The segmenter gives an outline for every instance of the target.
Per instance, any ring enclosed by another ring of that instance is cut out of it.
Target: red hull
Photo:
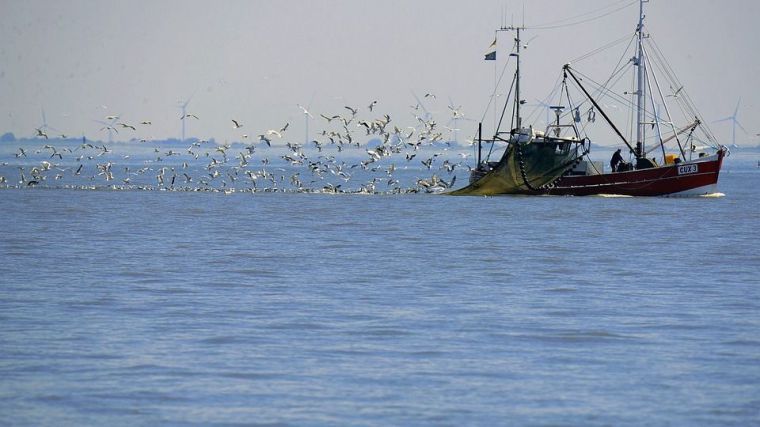
[[[587,195],[608,194],[638,196],[659,196],[680,193],[689,194],[690,190],[694,190],[698,194],[708,193],[711,186],[717,184],[719,174],[725,154],[725,149],[720,149],[716,155],[706,159],[647,169],[587,176],[568,176],[561,179],[552,189],[545,191],[545,194],[582,196]]]

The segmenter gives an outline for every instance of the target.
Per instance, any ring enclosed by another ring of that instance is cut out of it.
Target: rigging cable
[[[633,0],[635,1],[630,1],[619,7],[599,15],[578,21],[573,22],[561,23],[563,21],[569,21],[575,19],[582,18],[583,16],[587,16],[598,13],[599,11],[590,12],[562,20],[534,26],[529,26],[524,28],[531,29],[555,29],[578,25],[597,20],[622,10],[627,8],[635,4],[639,3],[639,0]],[[622,1],[607,7],[607,8],[616,6],[623,2]],[[604,11],[604,8],[600,9]]]
[[[624,41],[629,39],[633,36],[630,35],[626,35],[618,39],[605,45],[595,49],[589,52],[569,61],[571,64],[582,61],[603,51],[623,42]],[[629,43],[629,47],[626,48],[626,52],[630,47],[630,41]],[[635,38],[635,34],[633,35]]]
[[[492,154],[498,134],[498,130],[501,125],[502,119],[503,121],[504,111],[503,112],[496,130],[494,134],[494,137],[492,141],[491,146],[486,156],[486,163],[490,159],[490,155]],[[506,110],[509,98],[511,95],[514,88],[517,75],[515,73],[514,77],[510,86],[510,88],[506,98],[504,110],[505,110]]]
[[[614,99],[613,95],[617,95],[609,89],[610,83],[612,87],[617,84],[624,76],[624,72],[626,69],[627,61],[624,65],[623,61],[634,39],[632,37],[631,40],[620,58],[613,71],[608,78],[603,84],[599,84],[587,76],[580,72],[578,72],[584,79],[588,79],[595,87],[593,95],[595,97],[609,96]],[[617,102],[628,102],[624,98],[620,97]],[[585,101],[578,105],[581,106],[586,103]]]
[[[494,102],[498,88],[502,81],[508,66],[513,56],[509,55],[507,60],[498,79],[494,90],[491,94],[489,101],[481,117],[480,121],[482,122],[487,114],[488,110]]]
[[[536,98],[542,108],[537,108],[533,109],[531,113],[525,118],[525,121],[530,123],[531,121],[538,120],[538,113],[546,109],[550,106],[549,102],[554,96],[556,92],[560,86],[560,80],[562,76],[560,73],[554,83],[552,89],[549,93],[544,99],[540,99]]]
[[[502,81],[508,67],[513,56],[509,55],[500,75],[496,82],[494,89],[489,98],[489,101],[486,106],[481,117],[480,122],[481,123],[483,122],[492,104],[495,104],[496,95],[498,88]],[[487,158],[492,153],[494,143],[492,142]],[[472,139],[474,142],[474,135]],[[498,128],[497,130],[494,132],[498,132]],[[514,46],[512,50],[514,51]]]
[[[642,47],[646,53],[644,56],[648,65],[647,69],[649,74],[651,72],[652,79],[654,80],[660,99],[665,110],[667,121],[673,133],[673,135],[678,145],[682,158],[686,159],[686,156],[681,143],[678,137],[678,133],[676,130],[671,114],[659,83],[655,69],[657,68],[657,64],[652,62],[651,58],[648,54],[648,49]],[[660,145],[663,150],[663,157],[665,159],[664,142],[660,133],[659,139],[660,139]],[[659,114],[655,113],[655,119],[658,129],[658,135],[660,132],[659,127]],[[650,96],[652,96],[652,103],[654,104],[653,94],[650,87]]]
[[[604,50],[608,49],[630,38],[628,45],[624,51],[610,76],[604,84],[600,85],[592,81],[597,87],[594,94],[596,96],[600,95],[604,92],[608,92],[607,86],[609,82],[625,69],[621,64],[634,39],[628,35],[626,36],[600,48],[599,48],[569,62],[572,63],[581,61]],[[561,72],[555,81],[553,88],[547,96],[543,100],[539,100],[545,107],[560,87],[560,80],[562,76]],[[537,110],[535,110],[529,117],[531,119]],[[578,106],[582,106],[586,102],[583,102]],[[616,77],[619,80],[621,76]],[[560,116],[564,117],[565,115]]]
[[[627,46],[624,50],[608,79],[605,83],[600,85],[590,79],[595,86],[593,96],[599,97],[611,92],[608,86],[613,79],[616,79],[612,84],[616,84],[623,76],[623,71],[626,69],[623,63],[625,57],[635,39],[635,34],[632,35],[627,35],[606,45],[589,52],[571,61],[573,63],[581,61],[619,44],[626,40],[630,40]],[[559,87],[559,80],[563,73],[560,73],[550,94],[540,102],[545,104],[548,99],[552,98]],[[560,116],[562,118],[573,112],[569,110]],[[586,104],[585,100],[576,106],[581,107]]]
[[[715,148],[720,145],[704,119],[697,110],[695,105],[686,91],[682,90],[681,94],[676,98],[681,107],[685,114],[698,118],[701,122],[699,127],[712,145]],[[680,82],[661,51],[654,39],[650,38],[648,43],[653,49],[653,55],[657,61],[656,64],[661,66],[663,71],[667,78],[678,87],[685,87]]]

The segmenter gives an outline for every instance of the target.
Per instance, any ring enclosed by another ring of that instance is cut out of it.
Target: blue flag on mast
[[[485,55],[485,60],[496,60],[496,37],[489,47]]]

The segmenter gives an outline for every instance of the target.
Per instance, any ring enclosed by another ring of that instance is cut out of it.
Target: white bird
[[[239,122],[234,119],[232,119],[233,124],[233,128],[236,129],[243,127],[243,125],[239,123]]]
[[[306,115],[307,115],[313,119],[314,118],[312,114],[305,108],[299,104],[296,105],[302,110],[302,112]]]

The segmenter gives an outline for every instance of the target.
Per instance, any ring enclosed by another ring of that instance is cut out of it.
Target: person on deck
[[[613,172],[616,172],[617,170],[618,165],[624,161],[622,156],[621,153],[621,149],[618,149],[613,155],[610,161],[610,166]]]

